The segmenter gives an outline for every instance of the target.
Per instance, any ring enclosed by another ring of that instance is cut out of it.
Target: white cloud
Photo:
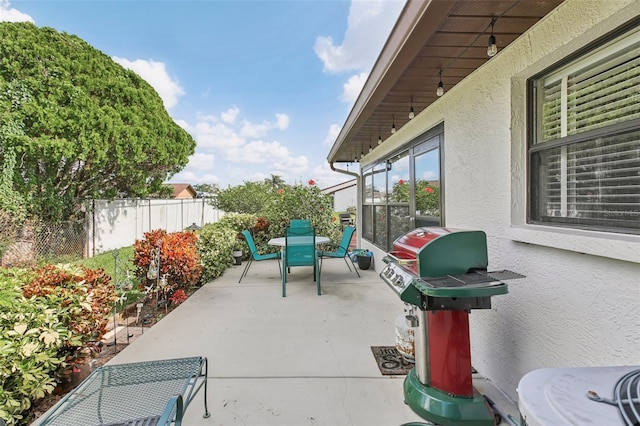
[[[131,61],[127,59],[114,56],[112,59],[124,67],[135,72],[152,86],[157,92],[163,101],[165,108],[170,109],[176,105],[179,97],[185,94],[183,89],[176,80],[172,79],[168,74],[164,63],[151,60],[145,60],[139,59]]]
[[[226,150],[243,145],[245,140],[231,127],[224,123],[213,123],[206,121],[198,121],[191,132],[198,143],[198,146],[202,148],[213,149]]]
[[[278,114],[277,112],[276,117],[276,124],[277,128],[281,130],[285,130],[287,129],[289,125],[290,119],[286,114]]]
[[[318,37],[313,50],[323,63],[325,72],[334,73],[357,70],[369,70],[375,61],[395,22],[405,2],[401,0],[352,0],[348,20],[348,26],[342,44],[336,45],[332,37]]]
[[[425,180],[431,181],[432,180],[438,180],[439,178],[439,173],[435,170],[429,170],[431,171],[426,171],[422,173],[421,177]]]
[[[244,120],[242,127],[240,130],[240,135],[244,138],[259,138],[267,134],[268,131],[273,129],[286,130],[290,121],[289,117],[285,114],[276,113],[276,121],[272,122],[266,120],[261,123],[254,123]]]
[[[276,113],[274,121],[266,120],[260,123],[254,123],[243,116],[239,108],[234,106],[218,114],[197,114],[194,125],[183,119],[175,121],[193,136],[197,143],[196,153],[190,157],[187,167],[175,177],[187,182],[204,183],[216,183],[220,180],[211,181],[213,175],[202,174],[203,171],[215,172],[216,176],[224,176],[224,181],[236,184],[246,181],[262,180],[275,173],[287,181],[297,178],[309,169],[308,159],[304,155],[296,156],[285,146],[277,140],[266,141],[265,137],[272,131],[282,131],[288,128],[291,119],[286,114]],[[208,181],[201,176],[207,176]]]
[[[215,161],[215,156],[212,154],[208,154],[196,152],[189,159],[189,165],[191,169],[200,170],[213,170]]]
[[[341,126],[340,126],[336,124],[332,124],[329,128],[329,129],[326,136],[322,143],[323,146],[326,146],[331,147],[336,140],[341,130]]]
[[[355,102],[363,87],[366,82],[368,75],[365,71],[361,73],[350,77],[348,81],[343,85],[343,92],[340,98],[341,101],[351,104]]]
[[[206,174],[199,173],[186,169],[173,176],[170,180],[170,182],[186,182],[191,184],[212,183],[219,183],[220,179],[218,175],[210,173]]]
[[[226,111],[221,113],[221,118],[223,122],[229,124],[233,124],[235,121],[239,113],[239,108],[238,108],[234,106]]]
[[[34,19],[30,16],[11,7],[9,0],[0,0],[0,21],[5,22],[28,22],[35,23]]]

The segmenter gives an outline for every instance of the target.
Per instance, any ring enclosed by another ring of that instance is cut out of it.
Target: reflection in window
[[[389,203],[409,203],[410,197],[410,172],[409,167],[410,165],[408,152],[404,152],[388,161],[388,183]]]
[[[378,204],[386,202],[386,165],[384,163],[374,166],[373,171],[373,186],[372,195],[374,204]]]
[[[369,241],[373,241],[373,207],[370,205],[364,205],[362,208],[362,238],[363,238]]]
[[[413,228],[410,216],[410,211],[409,204],[405,206],[389,206],[390,213],[389,217],[390,229],[390,241],[392,242],[396,240],[396,239],[410,231]]]
[[[364,190],[364,203],[373,203],[373,179],[372,170],[370,169],[364,173],[363,178],[364,186],[363,184]]]
[[[392,243],[399,237],[419,226],[442,226],[441,199],[441,190],[442,186],[440,160],[440,153],[444,143],[443,124],[425,134],[423,139],[412,146],[408,146],[404,151],[395,153],[376,164],[363,170],[362,238],[387,251],[392,250]]]
[[[436,148],[416,156],[415,159],[415,174],[414,179],[415,195],[416,217],[420,217],[429,222],[439,222],[440,212],[440,167],[439,150]]]
[[[374,215],[375,219],[374,228],[374,237],[373,242],[380,247],[387,247],[387,229],[386,227],[388,214],[387,213],[387,206],[374,206]]]

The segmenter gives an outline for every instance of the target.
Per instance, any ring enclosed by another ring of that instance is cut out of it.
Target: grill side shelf
[[[509,293],[507,285],[500,280],[523,278],[524,276],[511,271],[504,270],[491,272],[481,271],[472,271],[466,274],[460,275],[449,275],[441,277],[424,277],[414,279],[412,283],[422,294],[432,297],[482,297]]]

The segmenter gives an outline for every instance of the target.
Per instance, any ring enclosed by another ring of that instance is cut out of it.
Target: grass
[[[133,288],[127,291],[127,299],[124,303],[125,305],[137,301],[142,297],[142,293],[138,289],[138,279],[135,275],[135,268],[133,264],[134,251],[133,246],[121,248],[117,250],[117,259],[114,255],[115,251],[111,251],[100,254],[90,258],[72,262],[75,264],[84,266],[91,269],[103,269],[107,275],[111,277],[113,282],[120,292],[119,284],[122,285],[127,276],[126,271],[129,270],[129,276],[132,282]],[[118,264],[118,272],[116,276],[116,259]]]
[[[107,274],[114,278],[115,270],[115,262],[114,251],[109,251],[90,258],[84,259],[74,262],[75,264],[82,265],[88,268],[95,269],[104,269]],[[132,246],[121,248],[117,251],[118,254],[117,259],[118,263],[121,268],[127,268],[132,274],[134,271],[133,262],[134,250]]]

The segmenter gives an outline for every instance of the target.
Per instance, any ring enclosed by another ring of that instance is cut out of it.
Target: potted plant
[[[234,258],[234,265],[241,265],[242,261],[243,253],[243,248],[245,245],[244,238],[243,240],[242,234],[238,234],[238,236],[233,245],[232,250],[232,254]]]
[[[373,253],[366,249],[367,250],[362,250],[356,254],[358,266],[361,270],[368,270],[370,267]]]

